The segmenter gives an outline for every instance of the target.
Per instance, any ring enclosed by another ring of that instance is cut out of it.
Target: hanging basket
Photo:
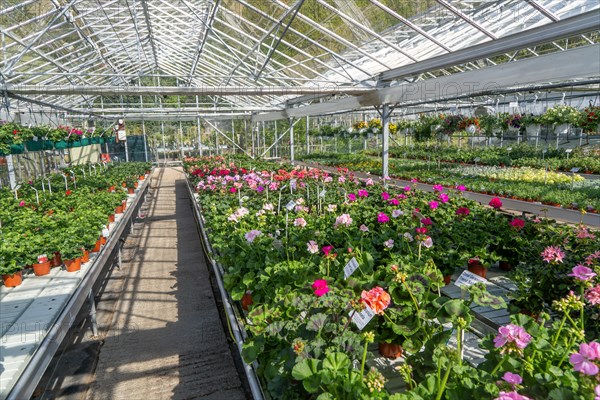
[[[57,149],[66,149],[67,147],[67,142],[63,140],[55,142],[54,143],[54,148]]]
[[[22,144],[13,144],[11,145],[10,146],[10,154],[22,154],[24,151],[24,145]]]
[[[40,151],[44,149],[44,141],[38,140],[30,140],[25,143],[26,147],[29,151]]]

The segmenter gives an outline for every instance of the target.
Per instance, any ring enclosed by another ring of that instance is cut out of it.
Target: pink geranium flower
[[[591,361],[600,360],[600,343],[596,342],[592,342],[588,344],[584,343],[580,344],[579,352],[571,355],[569,361],[574,365],[574,370],[587,375],[593,376],[599,373],[599,366]]]
[[[347,227],[349,227],[353,220],[350,216],[349,214],[343,214],[337,217],[335,222],[334,227],[338,227],[339,225],[343,225]]]
[[[305,227],[307,224],[306,220],[303,218],[296,218],[294,221],[294,226]]]
[[[393,248],[394,244],[394,240],[392,239],[390,239],[388,240],[383,243],[385,247],[389,249]]]
[[[460,185],[456,186],[456,189],[460,191],[465,191],[466,189],[467,188],[463,185]]]
[[[366,225],[362,224],[359,228],[360,231],[364,232],[368,232],[369,230],[369,229]]]
[[[358,197],[368,197],[368,191],[363,189],[359,189],[361,190],[358,190],[357,195],[358,193]]]
[[[347,196],[349,201],[353,202],[356,201],[356,195],[353,193],[349,193]]]
[[[499,396],[493,400],[530,400],[532,399],[528,397],[520,394],[515,391],[509,392],[500,391]]]
[[[245,237],[248,242],[251,243],[256,239],[256,237],[260,236],[263,233],[259,230],[251,230],[245,234]]]
[[[318,253],[319,249],[318,244],[314,241],[312,240],[307,243],[307,249],[309,253],[314,254]]]
[[[431,201],[427,204],[429,204],[429,206],[432,210],[438,208],[439,204],[437,201]]]
[[[600,305],[600,285],[596,285],[585,292],[585,298],[590,304],[595,305]]]
[[[441,193],[438,197],[441,202],[443,203],[447,203],[449,200],[449,196],[447,194],[443,193]]]
[[[519,230],[523,228],[525,224],[525,221],[521,219],[517,218],[513,218],[515,219],[511,220],[510,225],[518,231]]]
[[[399,200],[396,198],[394,198],[388,201],[389,206],[390,205],[394,205],[395,206],[399,205]]]
[[[456,211],[456,215],[462,216],[466,216],[470,214],[470,212],[469,208],[465,207],[459,207]]]
[[[415,229],[416,233],[421,234],[426,234],[427,232],[427,228],[425,227],[419,227]]]
[[[523,381],[521,376],[519,374],[515,374],[507,371],[503,376],[502,379],[508,383],[514,386],[515,385],[520,385]]]
[[[433,190],[437,192],[442,192],[444,189],[442,185],[438,184],[437,184],[433,186]]]
[[[528,345],[532,338],[523,327],[513,324],[509,324],[498,328],[498,335],[493,339],[495,348],[502,348],[500,352],[509,352],[522,350]]]
[[[428,218],[423,218],[419,221],[424,225],[428,225],[426,226],[432,225],[432,221],[431,218],[427,217]]]
[[[546,261],[548,263],[562,263],[565,256],[565,254],[560,247],[556,246],[547,246],[541,254],[543,261]]]
[[[587,281],[598,275],[592,270],[592,269],[582,265],[577,265],[572,269],[572,273],[568,274],[568,276],[571,276],[581,281]]]
[[[328,246],[324,246],[323,245],[322,250],[325,256],[329,256],[330,252],[333,250],[333,246],[329,245]]]
[[[383,192],[382,191],[381,196],[384,201],[387,201],[388,200],[390,196],[389,193],[385,192]]]

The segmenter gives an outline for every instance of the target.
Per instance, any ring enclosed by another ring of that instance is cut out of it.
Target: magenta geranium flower
[[[384,201],[387,201],[388,200],[390,196],[388,192],[383,192],[382,191],[381,196]]]
[[[394,198],[388,201],[389,206],[390,205],[394,205],[395,206],[399,205],[399,200],[396,198]]]
[[[517,230],[518,230],[522,229],[525,225],[525,221],[521,219],[517,218],[513,218],[515,219],[511,220],[510,225]]]
[[[466,216],[470,214],[470,212],[469,208],[465,207],[459,207],[456,211],[456,215],[461,215]]]
[[[408,192],[412,189],[411,188],[410,186],[406,186],[402,189],[406,192]]]
[[[493,339],[495,348],[502,348],[500,352],[506,352],[519,351],[527,347],[532,338],[523,327],[513,324],[509,324],[498,328],[498,335]]]
[[[438,184],[437,184],[433,186],[433,190],[437,192],[442,192],[444,189],[442,185]]]
[[[428,218],[423,218],[419,221],[424,225],[428,225],[426,226],[432,225],[432,221],[431,218],[427,217]]]
[[[385,213],[379,213],[377,217],[377,221],[380,223],[385,223],[389,222],[390,219],[389,218]]]
[[[333,246],[329,245],[328,246],[324,246],[323,245],[322,250],[325,256],[329,256],[330,252],[333,250]]]
[[[231,192],[229,193],[236,193],[237,191],[238,190],[234,187],[231,187],[229,191]]]
[[[500,209],[502,206],[503,205],[501,200],[497,197],[495,197],[490,200],[489,205],[490,206],[495,209]]]
[[[598,275],[592,270],[592,269],[582,265],[577,265],[572,269],[572,273],[568,274],[568,276],[571,276],[581,281],[587,281]]]
[[[349,201],[354,202],[352,201],[356,201],[356,195],[353,193],[351,193],[347,195]]]
[[[597,363],[591,362],[600,360],[600,343],[596,342],[592,342],[588,344],[584,343],[580,344],[579,352],[571,355],[569,359],[574,366],[574,370],[583,373],[583,374],[593,376],[599,373],[599,368]]]
[[[358,197],[368,197],[368,191],[363,189],[359,189],[361,190],[358,190],[357,195],[358,193]]]
[[[314,294],[318,297],[320,297],[324,295],[329,292],[329,288],[326,280],[322,279],[319,279],[314,281],[314,282],[311,286],[314,291]]]
[[[429,203],[429,207],[432,209],[434,209],[438,208],[439,204],[437,201],[430,201]]]
[[[447,194],[443,193],[441,193],[438,197],[441,202],[443,203],[447,203],[449,200],[449,196]]]
[[[467,188],[463,185],[460,185],[456,186],[456,189],[460,191],[465,191],[466,189]]]
[[[426,234],[427,232],[427,228],[425,227],[419,227],[415,228],[416,233],[421,234]]]
[[[22,200],[19,202],[19,206],[22,207],[24,207],[26,203],[24,202],[26,201]]]

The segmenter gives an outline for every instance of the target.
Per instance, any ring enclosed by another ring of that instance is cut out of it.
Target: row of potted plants
[[[448,186],[453,186],[459,182],[468,186],[470,191],[485,193],[497,196],[528,201],[538,201],[549,205],[582,210],[586,212],[597,212],[600,208],[600,186],[596,180],[586,180],[579,175],[570,176],[541,169],[527,168],[508,170],[491,167],[459,167],[454,165],[429,161],[401,159],[389,159],[389,176],[407,180],[415,179],[420,182],[428,183],[435,182]],[[382,167],[380,158],[353,154],[339,154],[335,153],[315,154],[303,156],[304,160],[321,163],[325,165],[348,168],[352,170],[379,174]]]
[[[283,165],[243,160],[227,164],[222,157],[187,160],[185,167],[198,194],[210,240],[226,272],[223,280],[232,297],[248,308],[247,325],[250,336],[242,352],[247,363],[258,360],[265,388],[273,398],[363,399],[439,399],[528,398],[590,398],[597,384],[598,368],[581,372],[581,355],[594,366],[600,362],[600,354],[589,357],[586,348],[596,348],[598,291],[597,233],[584,228],[556,227],[550,220],[512,218],[501,212],[501,199],[497,199],[485,208],[462,197],[464,186],[458,184],[452,191],[436,185],[434,193],[425,193],[408,186],[396,192],[373,181],[360,182],[347,170],[341,168],[335,177],[316,169],[306,170]],[[461,340],[457,349],[446,346],[454,328],[459,334],[468,328],[473,318],[471,303],[501,308],[505,301],[486,292],[484,285],[470,285],[468,300],[445,298],[438,293],[445,276],[468,264],[489,266],[497,260],[509,261],[514,267],[515,280],[524,285],[542,271],[549,277],[534,292],[520,288],[515,294],[515,307],[526,303],[524,295],[544,297],[530,312],[542,313],[539,320],[518,314],[496,334],[481,343],[489,351],[486,362],[476,369],[461,359]],[[379,342],[382,353],[394,358],[403,350],[407,360],[398,371],[407,384],[405,392],[392,394],[385,390],[385,377],[375,368],[365,367],[369,343]],[[556,323],[548,328],[549,315],[545,311],[560,308]],[[569,297],[571,288],[580,293],[576,307]],[[558,246],[563,254],[560,260],[550,251]],[[581,263],[588,269],[573,269]]]
[[[150,170],[150,163],[126,163],[92,168],[88,165],[73,168],[61,175],[55,174],[41,180],[24,183],[15,192],[7,189],[0,190],[0,216],[2,239],[0,246],[0,271],[6,286],[14,286],[20,283],[23,269],[33,268],[36,275],[44,275],[50,272],[50,266],[58,267],[64,263],[67,270],[74,271],[79,269],[82,256],[85,263],[90,252],[98,251],[105,240],[107,223],[114,222],[114,215],[123,212],[126,205],[127,191],[133,192],[136,183]]]
[[[567,105],[557,104],[539,115],[529,114],[512,114],[504,112],[476,117],[460,114],[421,114],[415,119],[401,119],[389,123],[390,134],[402,133],[414,135],[417,140],[425,140],[433,137],[435,133],[451,135],[457,132],[489,136],[498,136],[509,131],[527,131],[535,135],[539,134],[541,127],[544,126],[552,130],[558,129],[561,133],[569,126],[580,128],[586,135],[600,132],[600,106],[591,105],[581,110]],[[311,133],[316,136],[327,137],[339,136],[344,137],[368,136],[381,133],[382,129],[381,119],[375,118],[368,121],[356,121],[350,127],[325,125],[313,130]]]
[[[65,126],[52,127],[48,126],[36,126],[30,127],[14,123],[0,121],[0,155],[15,154],[23,153],[25,150],[32,151],[62,149],[69,147],[78,147],[93,144],[104,143],[104,141],[112,139],[112,131],[109,129],[91,129],[83,130],[78,128]]]
[[[561,149],[542,149],[526,144],[514,145],[510,147],[486,147],[472,148],[433,142],[428,142],[405,146],[394,146],[389,149],[390,157],[428,160],[466,164],[473,164],[506,167],[524,167],[547,168],[552,171],[569,171],[577,167],[581,173],[600,174],[600,149],[588,148],[590,149],[577,148],[568,153]],[[364,151],[365,154],[377,156],[381,153],[376,150],[371,149]]]

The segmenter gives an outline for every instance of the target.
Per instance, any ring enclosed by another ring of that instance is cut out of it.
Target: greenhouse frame
[[[591,0],[0,0],[0,329],[0,398],[162,399],[167,398],[246,399],[600,399],[600,1]]]

